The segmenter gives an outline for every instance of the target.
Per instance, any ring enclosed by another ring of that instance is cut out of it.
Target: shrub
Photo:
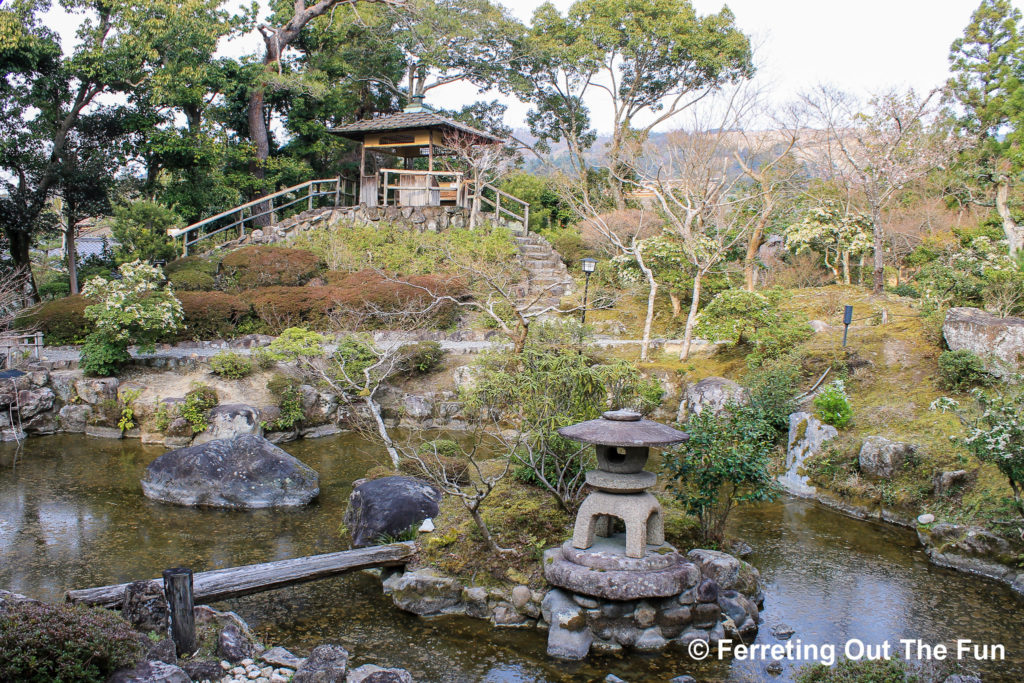
[[[118,370],[132,360],[126,344],[99,334],[90,334],[82,345],[79,367],[86,375],[106,377],[115,375]]]
[[[921,295],[918,289],[912,285],[905,283],[893,287],[892,292],[898,296],[913,298],[920,298]]]
[[[272,394],[278,397],[279,414],[276,420],[265,426],[273,431],[281,431],[291,429],[302,422],[305,417],[302,399],[301,385],[298,380],[278,373],[268,381],[267,388]]]
[[[424,341],[406,346],[403,350],[403,366],[408,375],[423,375],[432,372],[440,365],[445,353],[437,341]]]
[[[168,276],[185,271],[193,271],[202,272],[214,276],[216,275],[219,267],[219,260],[211,257],[193,256],[187,256],[168,262],[164,269]]]
[[[221,262],[225,282],[230,285],[245,289],[273,286],[302,286],[315,277],[322,268],[322,262],[316,254],[306,250],[272,246],[247,246],[227,254]]]
[[[102,682],[117,670],[134,666],[143,657],[144,651],[140,638],[119,615],[104,609],[77,606],[25,603],[7,606],[0,614],[0,680],[28,683],[49,683],[53,681]]]
[[[123,262],[139,260],[144,261],[162,260],[166,261],[175,258],[178,249],[167,234],[167,230],[180,225],[181,220],[174,211],[156,202],[145,200],[140,200],[124,206],[115,207],[112,234],[117,243],[115,252],[118,260]]]
[[[667,488],[689,513],[697,517],[703,539],[718,544],[724,540],[725,526],[730,512],[737,503],[770,500],[774,492],[770,463],[774,430],[755,407],[732,404],[719,414],[706,410],[691,417],[685,426],[690,440],[664,453],[663,468],[668,475]]]
[[[438,327],[449,327],[457,321],[457,306],[450,300],[437,301],[436,297],[452,297],[458,299],[467,296],[467,289],[463,279],[441,275],[418,275],[395,280],[389,279],[372,270],[364,270],[353,273],[343,274],[332,273],[327,281],[336,287],[338,308],[345,316],[350,325],[363,327],[371,325],[384,326],[409,320],[427,321]]]
[[[188,269],[184,269],[168,275],[168,279],[174,289],[180,291],[209,291],[215,289],[215,280],[213,276],[208,273],[198,270]]]
[[[181,303],[184,315],[184,327],[171,337],[180,340],[188,339],[201,340],[232,338],[238,331],[238,326],[246,322],[250,315],[250,306],[235,295],[221,292],[185,292],[175,293]]]
[[[859,661],[845,659],[830,667],[825,664],[806,664],[799,669],[795,679],[797,683],[924,683],[920,677],[907,671],[907,666],[902,660],[894,659],[863,660]]]
[[[194,432],[198,433],[206,430],[208,426],[207,417],[207,412],[218,404],[219,400],[215,388],[199,384],[185,395],[184,400],[179,409],[180,416],[185,418],[193,427]]]
[[[984,386],[992,383],[994,378],[985,368],[982,359],[970,350],[958,350],[956,351],[945,351],[938,357],[938,368],[940,383],[943,387],[952,391],[961,392],[976,386]]]
[[[120,279],[95,278],[89,281],[83,290],[83,295],[97,302],[85,308],[85,317],[96,325],[88,337],[93,342],[84,346],[82,354],[82,367],[88,372],[111,374],[117,369],[111,363],[124,364],[128,346],[135,343],[144,351],[152,350],[157,339],[169,332],[173,332],[181,326],[183,315],[181,303],[170,291],[162,287],[163,274],[161,270],[138,261],[119,266]],[[98,354],[91,360],[90,354]]]
[[[797,411],[796,398],[798,384],[801,377],[801,370],[796,363],[788,359],[784,359],[772,363],[750,373],[745,380],[750,392],[750,402],[762,415],[779,435],[788,431],[790,415]]]
[[[231,379],[241,379],[251,374],[253,370],[253,364],[251,359],[234,352],[227,351],[216,354],[210,361],[211,368],[214,373],[219,376]]]
[[[265,349],[266,356],[274,361],[295,361],[302,357],[318,356],[323,353],[322,347],[328,341],[323,335],[301,328],[294,327],[283,330]]]
[[[715,341],[723,341],[730,345],[745,345],[752,348],[751,357],[747,359],[751,366],[758,366],[766,360],[780,357],[812,334],[803,316],[779,309],[780,292],[771,292],[767,295],[744,290],[732,289],[720,293],[700,312],[695,332],[703,337]]]
[[[295,287],[274,286],[242,292],[241,299],[249,304],[254,314],[260,322],[261,329],[270,334],[276,334],[287,328],[302,326],[322,329],[327,327],[330,319],[330,314],[336,309],[340,294],[335,287],[317,286]]]
[[[16,328],[42,331],[44,335],[44,340],[47,345],[55,345],[81,343],[93,328],[85,316],[85,310],[92,302],[80,294],[47,302],[32,308],[18,316],[14,324]]]
[[[70,284],[68,280],[61,278],[57,278],[38,284],[37,289],[37,293],[42,299],[51,300],[63,298],[70,295]]]
[[[813,404],[817,415],[822,421],[839,429],[846,427],[852,419],[852,408],[845,387],[844,380],[835,380],[824,388],[814,400]]]

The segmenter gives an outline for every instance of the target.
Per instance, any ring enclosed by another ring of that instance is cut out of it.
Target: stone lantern
[[[644,470],[651,447],[663,447],[681,443],[688,438],[688,434],[658,423],[642,419],[640,414],[630,410],[607,411],[598,419],[559,429],[558,433],[565,438],[595,445],[599,469],[587,472],[586,482],[595,489],[582,503],[577,517],[572,543],[574,548],[584,550],[593,546],[595,535],[606,538],[611,536],[614,517],[622,520],[626,527],[625,542],[625,557],[640,559],[644,557],[648,545],[661,546],[664,542],[664,530],[661,505],[648,490],[658,481],[656,474]]]

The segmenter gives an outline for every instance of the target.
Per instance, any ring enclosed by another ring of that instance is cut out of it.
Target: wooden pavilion
[[[474,190],[460,172],[434,170],[436,157],[454,154],[456,144],[460,149],[480,145],[504,144],[504,140],[433,112],[423,106],[420,98],[403,112],[336,127],[328,131],[360,143],[360,177],[358,202],[370,206],[454,206],[469,208]],[[426,170],[416,170],[414,161],[423,158],[427,159]],[[387,166],[386,159],[403,161],[401,168]]]

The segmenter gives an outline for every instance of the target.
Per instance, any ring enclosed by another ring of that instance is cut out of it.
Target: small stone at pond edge
[[[923,514],[918,517],[917,520],[918,523],[924,525],[933,523],[935,520],[935,515],[928,513],[927,514]]]
[[[423,521],[418,530],[421,533],[427,533],[431,532],[435,530],[435,526],[432,519],[428,518]]]
[[[613,674],[609,674],[604,678],[604,683],[626,683],[624,680]]]
[[[783,668],[782,664],[776,661],[772,661],[774,662],[769,663],[765,670],[772,675],[779,675],[783,672]]]
[[[779,640],[787,640],[796,632],[793,628],[784,623],[780,623],[772,627],[771,632],[774,637]]]
[[[682,675],[670,679],[669,683],[696,683],[696,679],[694,677],[687,675]]]

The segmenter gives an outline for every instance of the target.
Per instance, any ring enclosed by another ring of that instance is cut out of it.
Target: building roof
[[[450,132],[456,132],[478,137],[480,144],[504,143],[502,139],[472,127],[428,111],[405,112],[360,121],[328,129],[331,132],[362,143],[367,133],[388,132],[416,129],[438,128]]]

